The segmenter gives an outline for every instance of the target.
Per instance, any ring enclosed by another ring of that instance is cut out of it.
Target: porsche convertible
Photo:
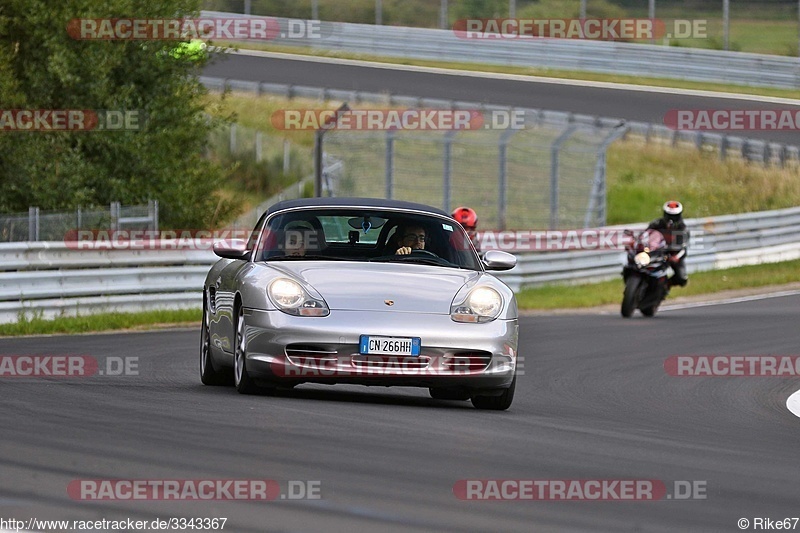
[[[518,316],[513,290],[488,272],[513,269],[517,258],[502,251],[488,251],[480,258],[465,230],[444,211],[424,205],[392,200],[356,198],[319,198],[284,201],[273,205],[260,219],[248,241],[214,243],[214,251],[221,259],[211,267],[204,284],[200,368],[201,382],[207,385],[233,384],[241,394],[268,393],[306,383],[425,387],[436,400],[470,400],[477,409],[506,410],[513,402],[517,374]]]

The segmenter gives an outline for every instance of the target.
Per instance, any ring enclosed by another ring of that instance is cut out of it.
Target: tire
[[[254,381],[248,374],[246,367],[247,342],[246,341],[243,308],[240,304],[237,308],[237,317],[234,326],[234,384],[238,392],[242,394],[259,394],[263,392],[261,388]]]
[[[504,389],[502,394],[498,396],[473,396],[471,399],[472,404],[476,409],[483,410],[506,410],[511,406],[514,397],[516,382],[516,373],[511,384],[507,389]]]
[[[623,317],[630,318],[633,314],[637,306],[637,295],[642,279],[636,275],[630,275],[626,280],[626,281],[621,308],[621,313]]]
[[[220,371],[215,368],[210,352],[211,347],[209,318],[205,299],[204,297],[203,315],[201,327],[200,368],[200,379],[203,384],[209,386],[216,386],[229,385],[233,384],[233,377],[231,372]]]
[[[649,306],[651,307],[642,308],[641,310],[642,314],[646,317],[652,317],[656,314],[657,306]]]
[[[465,401],[470,399],[470,394],[467,392],[443,388],[429,388],[429,393],[432,399],[443,400]]]

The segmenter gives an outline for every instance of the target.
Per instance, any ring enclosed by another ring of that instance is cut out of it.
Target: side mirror
[[[493,271],[503,271],[513,269],[517,263],[517,258],[513,255],[506,252],[495,250],[488,250],[483,256],[482,261],[486,270]]]
[[[246,248],[247,242],[242,239],[233,239],[230,241],[218,241],[213,244],[213,250],[216,255],[222,258],[246,261],[250,259],[251,251]]]

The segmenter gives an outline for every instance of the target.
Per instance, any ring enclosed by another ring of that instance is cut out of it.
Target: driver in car
[[[399,227],[397,231],[398,238],[397,240],[399,247],[396,252],[396,255],[408,255],[412,253],[412,250],[424,250],[426,242],[426,233],[424,228],[412,225],[407,227]]]

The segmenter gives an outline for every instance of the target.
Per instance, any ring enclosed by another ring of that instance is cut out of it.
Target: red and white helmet
[[[477,213],[473,209],[466,207],[457,207],[452,213],[452,217],[462,225],[466,230],[472,230],[476,228],[478,221]]]
[[[676,223],[682,219],[683,207],[681,203],[675,200],[671,200],[664,203],[663,208],[664,218],[669,221]]]

